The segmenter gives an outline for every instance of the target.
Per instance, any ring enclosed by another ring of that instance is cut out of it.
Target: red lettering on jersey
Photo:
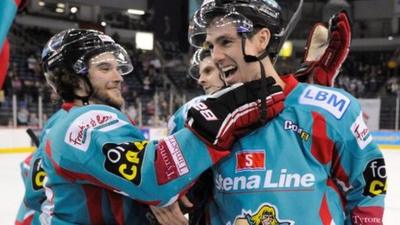
[[[361,206],[354,208],[351,213],[351,219],[353,224],[358,225],[381,225],[383,224],[382,220],[383,216],[383,207],[373,206]]]

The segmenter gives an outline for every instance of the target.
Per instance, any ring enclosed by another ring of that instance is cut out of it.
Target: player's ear
[[[89,92],[90,88],[87,83],[87,82],[84,81],[83,78],[79,77],[77,77],[78,80],[77,87],[75,87],[75,91],[73,92],[79,96],[87,95],[90,91]]]
[[[266,49],[269,43],[271,37],[271,33],[269,29],[267,28],[261,28],[256,34],[255,36],[256,40],[255,39],[257,46],[257,51],[261,53],[262,52]]]

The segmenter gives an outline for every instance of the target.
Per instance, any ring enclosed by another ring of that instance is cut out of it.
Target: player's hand
[[[281,112],[283,108],[284,95],[282,89],[275,81],[272,77],[268,77],[265,82],[258,80],[249,82],[242,84],[237,84],[219,91],[190,108],[188,112],[186,126],[210,146],[217,149],[224,150],[229,150],[232,146],[235,140],[243,136],[253,130],[262,126]],[[264,112],[262,110],[262,104],[266,106]],[[265,104],[260,103],[265,100]]]
[[[188,224],[188,220],[184,215],[180,208],[179,203],[178,201],[166,207],[162,207],[150,206],[150,208],[157,220],[161,225],[186,225]],[[179,200],[182,205],[189,208],[194,206],[192,204],[184,194]]]
[[[343,63],[347,57],[351,41],[351,28],[348,15],[345,11],[342,11],[334,15],[333,15],[329,22],[329,28],[320,23],[317,23],[310,32],[305,49],[304,61],[300,69],[295,74],[299,81],[327,86],[333,86],[336,77],[340,70]]]

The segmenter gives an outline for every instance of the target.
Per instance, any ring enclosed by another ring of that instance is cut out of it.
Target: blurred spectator
[[[162,78],[159,72],[159,68],[158,68],[151,64],[148,68],[146,72],[145,71],[146,76],[148,76],[152,82],[153,86],[160,87],[162,87]]]
[[[150,116],[154,115],[155,113],[155,104],[153,99],[149,101],[146,105],[146,114]]]
[[[398,77],[394,77],[390,79],[389,79],[386,84],[386,90],[387,94],[392,95],[396,95],[396,96],[400,94],[399,83],[398,79],[396,78]]]
[[[29,117],[29,112],[26,107],[21,107],[17,113],[17,125],[21,125],[24,126],[28,125]]]
[[[29,120],[28,125],[34,127],[38,127],[39,125],[39,121],[38,117],[36,113],[30,113],[29,116]]]
[[[156,58],[151,59],[149,62],[150,66],[149,64],[149,68],[151,66],[155,69],[160,70],[161,68],[161,63],[159,59],[155,57]]]
[[[35,56],[31,54],[27,59],[27,61],[28,69],[32,71],[33,72],[35,72],[37,68],[38,63],[39,64]]]
[[[23,96],[23,91],[22,93],[23,85],[23,84],[20,78],[17,74],[15,74],[12,76],[12,80],[11,82],[13,93],[17,95],[18,98],[22,98]]]
[[[143,78],[143,80],[142,93],[148,95],[152,95],[154,92],[154,82],[153,78],[147,75]]]

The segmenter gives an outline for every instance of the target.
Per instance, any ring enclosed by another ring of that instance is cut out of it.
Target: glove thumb
[[[328,39],[329,33],[328,28],[321,23],[316,23],[310,32],[308,38],[305,51],[304,62],[312,62],[319,61],[328,46]]]

